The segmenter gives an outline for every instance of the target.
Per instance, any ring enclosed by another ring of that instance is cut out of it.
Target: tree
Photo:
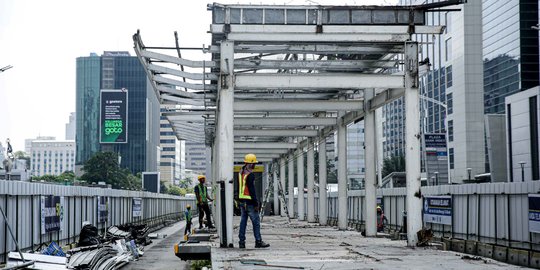
[[[191,178],[187,177],[183,179],[181,179],[179,184],[180,188],[182,188],[186,189],[192,187],[193,181]]]
[[[382,177],[386,177],[388,175],[393,172],[403,172],[406,170],[405,165],[405,159],[403,155],[398,155],[400,156],[394,156],[387,158],[384,159],[383,162]]]
[[[13,155],[15,159],[27,160],[26,161],[26,169],[30,169],[31,167],[31,159],[29,155],[26,152],[22,151],[16,151]]]
[[[129,169],[120,168],[118,162],[118,154],[111,152],[98,152],[88,160],[85,163],[83,169],[85,173],[81,178],[90,183],[103,181],[107,184],[110,184],[113,188],[122,189],[141,190],[141,179],[139,174],[136,176],[130,173]]]
[[[164,194],[168,194],[169,193],[167,185],[164,183],[166,182],[160,181],[160,193]]]
[[[171,186],[168,191],[168,194],[179,196],[185,196],[186,192],[186,189],[175,186]]]

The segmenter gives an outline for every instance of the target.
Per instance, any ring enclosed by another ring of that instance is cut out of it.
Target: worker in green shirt
[[[207,188],[205,184],[206,177],[203,175],[199,175],[198,178],[199,184],[194,188],[194,192],[197,198],[197,204],[199,212],[199,229],[203,229],[203,219],[206,214],[206,226],[211,229],[215,228],[212,223],[210,209],[208,203],[209,201],[213,201],[208,195]]]
[[[184,213],[186,223],[184,235],[184,240],[186,241],[188,240],[188,236],[190,233],[191,232],[192,220],[191,205],[189,204],[187,204],[186,209]]]

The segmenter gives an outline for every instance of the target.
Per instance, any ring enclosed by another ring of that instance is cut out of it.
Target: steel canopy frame
[[[316,148],[330,134],[338,131],[338,145],[343,158],[346,125],[369,115],[376,109],[408,93],[407,100],[418,98],[418,59],[414,57],[416,45],[410,41],[413,34],[442,34],[444,26],[425,26],[423,21],[425,9],[420,6],[410,7],[261,6],[212,4],[207,8],[214,13],[211,27],[212,45],[202,50],[212,55],[210,60],[194,61],[145,48],[139,33],[134,35],[135,50],[160,100],[178,105],[176,110],[165,114],[180,138],[206,142],[213,150],[212,166],[216,181],[223,182],[227,191],[232,189],[232,174],[228,171],[235,162],[241,162],[246,153],[256,153],[261,161],[284,165],[286,160],[290,167],[296,157],[295,152]],[[232,192],[226,192],[226,196],[219,201],[225,203],[225,211],[218,214],[218,227],[222,246],[233,245],[232,226]],[[270,10],[286,10],[290,9],[305,11],[304,18],[284,16],[282,21],[268,21],[276,18]],[[339,211],[339,229],[346,229],[346,212]],[[409,245],[415,244],[417,222],[410,228]],[[411,134],[406,145],[411,147],[410,152],[420,151]],[[420,209],[414,208],[409,210],[409,216],[420,220]],[[414,123],[418,115],[407,112],[407,123]],[[416,179],[416,170],[408,167],[408,178]],[[379,11],[391,12],[393,17],[385,19]],[[340,199],[339,208],[346,211],[346,200]],[[308,202],[308,219],[312,220],[311,212],[312,204]],[[320,202],[326,202],[325,193],[320,193]],[[340,166],[339,174],[346,173],[346,166]],[[340,174],[340,187],[347,180]],[[342,22],[339,14],[346,14],[347,20]],[[367,88],[374,94],[364,96]],[[364,21],[366,12],[373,15]],[[410,110],[417,109],[412,101]],[[189,72],[178,67],[190,67]],[[260,9],[262,16],[255,15]],[[366,153],[366,159],[373,153]],[[415,161],[407,163],[416,166]],[[417,158],[410,154],[411,159]]]

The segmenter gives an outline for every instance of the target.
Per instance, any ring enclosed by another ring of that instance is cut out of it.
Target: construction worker
[[[191,232],[192,220],[191,205],[187,203],[186,208],[184,214],[186,222],[186,225],[184,235],[184,240],[186,241],[188,240],[188,236],[190,233]]]
[[[385,216],[381,207],[382,206],[377,206],[377,226],[377,230],[378,232],[382,232],[384,231],[384,227],[387,223],[388,222],[386,217]]]
[[[248,215],[252,222],[255,241],[255,248],[268,248],[270,245],[262,241],[260,230],[259,207],[259,203],[255,189],[255,177],[253,171],[257,162],[255,154],[246,154],[244,161],[244,165],[239,172],[238,179],[238,188],[239,186],[238,195],[239,207],[241,211],[241,217],[239,233],[239,248],[245,248],[245,242],[246,238],[245,235]]]
[[[211,229],[216,228],[212,224],[210,210],[208,203],[210,201],[214,201],[209,197],[205,183],[206,177],[203,175],[199,175],[198,178],[199,184],[194,188],[194,192],[197,198],[197,205],[199,213],[199,229],[203,229],[203,220],[206,214],[206,226]]]

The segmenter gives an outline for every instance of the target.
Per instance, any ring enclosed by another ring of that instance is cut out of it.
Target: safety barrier
[[[529,232],[529,218],[528,195],[540,193],[540,182],[533,182],[468,184],[421,187],[422,196],[451,196],[451,225],[446,225],[424,222],[424,227],[432,229],[436,237],[469,241],[511,248],[535,251],[540,251],[540,233]],[[403,225],[403,218],[406,207],[406,188],[393,188],[391,189],[377,189],[377,199],[381,202],[383,211],[388,221],[387,228],[393,231],[399,231]],[[347,217],[349,227],[363,230],[365,225],[365,190],[360,190],[348,191],[348,206]],[[338,192],[329,192],[327,209],[328,225],[337,225],[338,215]],[[319,213],[318,200],[318,194],[315,194],[315,214],[318,220]],[[295,198],[295,214],[297,217],[297,202]],[[305,200],[304,206],[307,207],[307,194]]]
[[[79,241],[78,237],[84,221],[90,222],[102,231],[109,226],[127,223],[145,223],[152,228],[163,226],[168,223],[182,219],[185,207],[188,203],[194,205],[195,199],[147,192],[73,186],[66,186],[49,184],[9,181],[0,181],[0,207],[4,210],[11,228],[20,248],[24,251],[38,248],[42,244],[54,241],[62,246]],[[6,262],[6,253],[16,249],[3,218],[0,215],[0,263]],[[43,201],[51,196],[57,196],[48,201],[58,202],[61,197],[62,204],[57,207],[42,210]],[[46,225],[51,225],[62,230],[42,233]],[[60,223],[53,224],[48,216],[57,214],[54,218],[59,219]],[[140,209],[136,204],[141,201]],[[100,198],[102,203],[97,203]]]

